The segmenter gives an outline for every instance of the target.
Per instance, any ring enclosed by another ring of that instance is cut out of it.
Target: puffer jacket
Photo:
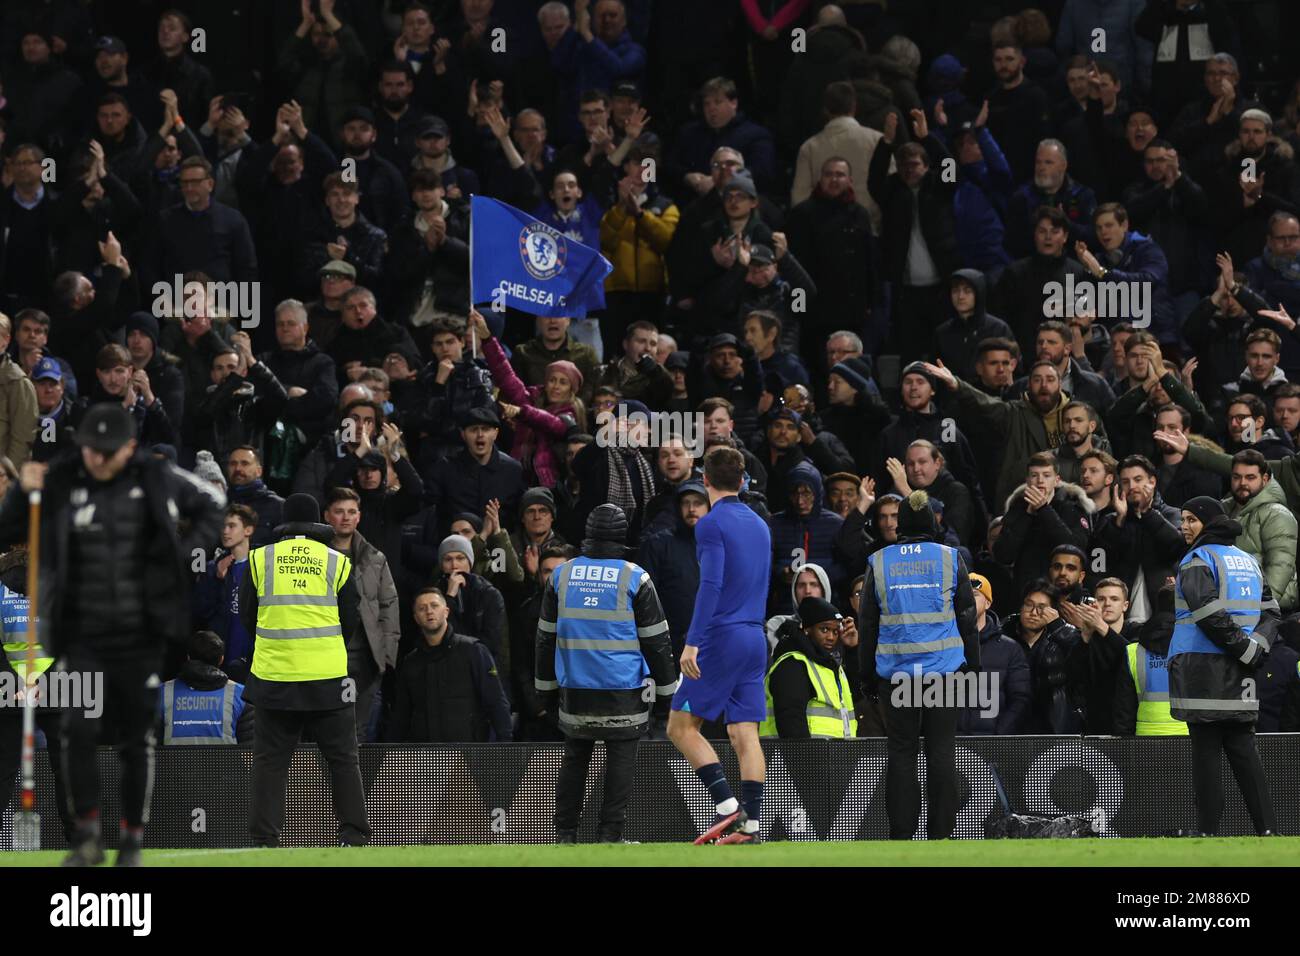
[[[519,415],[513,423],[514,439],[510,454],[524,466],[529,484],[552,488],[561,480],[560,464],[552,443],[561,441],[571,426],[576,423],[578,413],[572,404],[567,403],[553,407],[543,408],[539,405],[545,402],[545,386],[525,386],[510,364],[499,341],[493,336],[481,342],[484,357],[502,400],[519,407]]]
[[[832,589],[846,579],[847,573],[840,558],[836,540],[844,519],[824,507],[822,476],[811,463],[804,461],[794,466],[787,477],[787,487],[792,490],[799,484],[808,484],[813,492],[813,506],[810,515],[802,517],[792,506],[773,516],[769,521],[773,553],[772,567],[773,585],[769,601],[772,613],[791,613],[794,609],[784,586],[786,573],[796,573],[796,569],[808,562],[817,563],[826,569]]]
[[[665,257],[680,217],[678,207],[667,197],[656,192],[648,196],[639,216],[631,216],[621,204],[616,204],[607,210],[600,221],[600,248],[614,268],[605,281],[605,292],[642,292],[663,293],[667,288]]]
[[[962,735],[1006,735],[1020,733],[1029,713],[1032,696],[1032,684],[1029,664],[1021,644],[1002,632],[1002,622],[991,608],[986,614],[985,624],[979,635],[980,645],[980,670],[984,673],[996,673],[998,677],[998,696],[995,713],[984,717],[978,705],[969,706],[959,714],[957,732]]]
[[[1046,626],[1031,648],[1022,637],[1019,614],[1013,614],[1003,625],[1002,632],[1019,643],[1029,662],[1031,679],[1031,703],[1028,718],[1020,729],[1022,733],[1041,734],[1079,734],[1083,727],[1083,705],[1081,689],[1071,683],[1071,660],[1081,639],[1077,630],[1059,617]]]
[[[1086,551],[1091,529],[1091,517],[1097,506],[1079,485],[1061,482],[1050,504],[1030,514],[1024,500],[1026,485],[1019,486],[1006,501],[1003,530],[992,547],[993,556],[1004,565],[1014,568],[1016,593],[1020,593],[1032,580],[1047,575],[1049,556],[1054,548],[1068,543]]]
[[[1296,572],[1297,520],[1286,504],[1286,496],[1278,481],[1270,479],[1257,494],[1243,504],[1231,496],[1223,500],[1226,515],[1241,524],[1242,530],[1235,546],[1251,555],[1259,564],[1269,587],[1284,613],[1295,609],[1298,597]]]
[[[1199,618],[1196,625],[1207,638],[1223,650],[1219,653],[1179,653],[1169,663],[1171,714],[1189,723],[1229,722],[1254,724],[1258,717],[1258,703],[1253,694],[1248,698],[1243,689],[1253,686],[1255,671],[1267,658],[1267,649],[1277,638],[1281,613],[1266,580],[1262,587],[1261,618],[1249,637],[1225,609]],[[1179,568],[1178,589],[1193,614],[1219,600],[1219,590],[1209,566],[1197,561]],[[1241,532],[1241,525],[1232,519],[1215,517],[1192,544],[1192,549],[1207,544],[1234,546]],[[1240,708],[1186,710],[1177,703],[1183,700],[1242,702]],[[1253,654],[1249,663],[1243,662],[1241,658],[1248,650]],[[1251,640],[1262,646],[1263,654],[1251,646]]]
[[[192,574],[189,570],[195,548],[205,548],[219,536],[226,498],[211,485],[139,449],[119,476],[100,490],[122,502],[135,501],[133,489],[140,488],[147,520],[141,529],[143,558],[149,570],[142,585],[144,627],[139,633],[114,635],[110,645],[100,641],[95,648],[103,657],[162,653],[164,641],[180,641],[189,633]],[[45,478],[45,511],[41,523],[39,618],[48,625],[49,649],[57,656],[78,643],[94,617],[112,619],[114,604],[98,608],[84,595],[80,601],[83,614],[69,614],[70,576],[85,573],[85,567],[73,561],[74,492],[87,493],[99,484],[87,475],[79,456],[66,456],[53,463]],[[0,541],[26,540],[29,517],[28,500],[16,481],[0,504]],[[112,581],[109,566],[100,563],[95,574],[104,583]],[[115,541],[111,550],[119,552],[122,542]]]

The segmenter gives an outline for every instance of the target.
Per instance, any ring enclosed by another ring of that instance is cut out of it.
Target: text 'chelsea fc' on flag
[[[471,275],[474,303],[496,303],[541,316],[585,317],[587,310],[605,308],[604,280],[612,270],[611,264],[596,250],[567,238],[553,228],[502,202],[476,195],[471,197]]]

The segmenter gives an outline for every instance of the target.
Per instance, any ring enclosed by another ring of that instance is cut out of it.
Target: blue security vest
[[[555,667],[558,684],[563,688],[595,690],[625,690],[641,687],[650,670],[641,651],[633,600],[646,572],[635,564],[618,559],[592,558],[582,556],[555,568],[551,582],[558,596]]]
[[[161,703],[164,731],[164,744],[196,745],[205,744],[237,744],[236,727],[245,707],[243,697],[244,685],[229,680],[223,688],[211,690],[196,690],[178,678],[164,683]]]
[[[1206,636],[1197,625],[1198,621],[1218,611],[1226,610],[1246,635],[1250,635],[1260,621],[1263,590],[1263,576],[1253,557],[1238,548],[1225,545],[1205,544],[1188,553],[1180,563],[1180,570],[1196,563],[1208,566],[1218,587],[1218,598],[1194,612],[1189,609],[1182,590],[1180,573],[1176,583],[1175,600],[1175,625],[1168,655],[1170,660],[1180,654],[1190,653],[1221,654],[1226,652]]]
[[[910,542],[888,546],[872,555],[871,562],[880,615],[876,660],[877,675],[887,679],[898,673],[912,675],[919,666],[920,673],[953,673],[965,662],[964,646],[958,627],[955,609],[957,554],[952,548],[932,542]]]

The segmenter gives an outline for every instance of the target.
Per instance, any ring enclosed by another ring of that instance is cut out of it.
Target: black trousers
[[[366,819],[365,798],[359,766],[354,710],[351,706],[327,711],[298,711],[258,708],[251,779],[250,831],[254,844],[261,846],[278,846],[285,815],[287,777],[294,750],[306,731],[317,744],[329,765],[333,806],[340,842],[352,845],[368,843],[371,831]]]
[[[61,731],[63,772],[70,795],[72,813],[78,818],[86,817],[99,809],[99,785],[96,748],[102,741],[116,745],[122,766],[121,787],[121,819],[132,828],[148,823],[148,799],[152,790],[160,689],[158,679],[159,659],[100,659],[90,651],[69,651],[68,673],[81,675],[83,685],[95,675],[102,675],[103,699],[96,708],[69,708],[63,712]]]
[[[955,826],[958,793],[955,752],[955,737],[959,711],[954,707],[924,707],[896,706],[891,699],[892,685],[889,680],[879,679],[879,697],[884,706],[887,740],[886,802],[891,839],[910,840],[915,834],[919,820],[921,801],[918,760],[923,735],[927,763],[928,839],[949,839]]]
[[[604,740],[606,755],[603,794],[599,828],[602,837],[620,838],[632,789],[638,740]],[[556,830],[577,830],[581,818],[587,777],[596,741],[570,737],[565,739],[565,748],[557,781],[555,823]]]
[[[1210,723],[1188,723],[1192,749],[1192,768],[1193,786],[1199,830],[1212,835],[1217,832],[1224,807],[1225,796],[1220,766],[1220,751],[1225,754],[1257,833],[1278,830],[1275,813],[1256,744],[1253,724],[1223,721]]]
[[[22,708],[5,708],[0,711],[0,818],[3,816],[11,801],[21,762]],[[64,831],[65,838],[71,838],[73,819],[68,801],[61,756],[62,752],[60,734],[61,712],[37,708],[36,725],[46,736],[48,755],[53,773],[57,811]]]

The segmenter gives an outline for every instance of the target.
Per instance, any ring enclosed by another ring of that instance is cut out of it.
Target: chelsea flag
[[[551,227],[506,204],[490,198],[475,195],[471,197],[470,251],[473,304],[488,303],[499,312],[508,306],[534,315],[583,318],[589,309],[605,308],[604,281],[613,266],[596,250],[569,239]]]

